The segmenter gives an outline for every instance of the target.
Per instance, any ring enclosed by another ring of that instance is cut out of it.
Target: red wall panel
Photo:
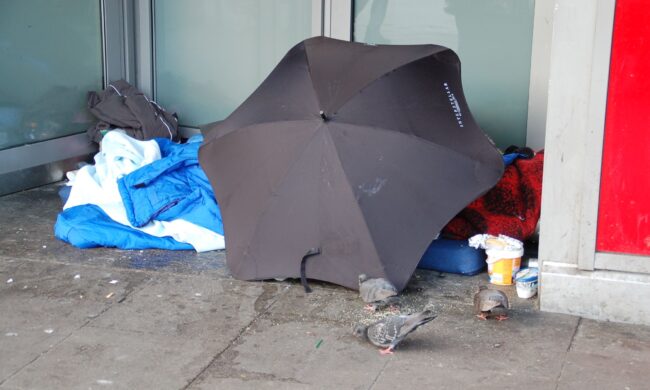
[[[650,255],[650,0],[617,0],[615,15],[605,129],[596,249],[600,251]]]

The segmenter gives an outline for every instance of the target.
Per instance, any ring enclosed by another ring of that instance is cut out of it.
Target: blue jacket
[[[199,165],[198,158],[198,150],[202,141],[202,136],[198,135],[193,137],[184,144],[177,144],[167,139],[157,138],[156,141],[160,147],[162,158],[125,176],[118,181],[119,190],[127,212],[128,219],[133,226],[141,227],[153,220],[168,221],[179,218],[183,219],[223,235],[223,225],[220,210],[215,199],[213,191],[207,177]]]

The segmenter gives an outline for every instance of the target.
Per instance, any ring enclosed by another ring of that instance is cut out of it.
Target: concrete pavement
[[[419,270],[405,292],[403,312],[433,308],[440,317],[411,335],[392,356],[381,356],[376,348],[351,336],[354,323],[371,321],[384,314],[366,314],[356,292],[328,284],[313,283],[314,292],[306,295],[297,281],[241,282],[229,277],[223,252],[204,253],[102,249],[78,250],[53,238],[52,225],[61,206],[54,185],[0,198],[0,336],[0,389],[266,389],[392,389],[397,387],[443,389],[515,389],[644,389],[650,387],[650,327],[597,322],[570,316],[538,312],[536,300],[516,299],[513,288],[505,288],[514,306],[509,321],[480,321],[473,316],[471,300],[475,286],[486,282],[486,274],[468,277]]]

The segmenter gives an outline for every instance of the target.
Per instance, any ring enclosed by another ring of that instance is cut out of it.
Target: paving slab
[[[650,387],[650,331],[648,327],[611,323],[582,319],[574,340],[568,353],[559,381],[559,389],[587,388],[592,389],[646,389]]]
[[[11,261],[5,258],[0,258],[0,268],[3,276],[12,279],[12,283],[3,283],[0,287],[0,353],[0,384],[23,367],[51,349],[113,305],[146,280],[147,276],[141,273],[130,273],[118,270],[107,270],[88,267],[79,267],[29,261]],[[111,284],[110,280],[122,280],[117,284]],[[111,299],[105,297],[112,293]]]
[[[356,291],[325,284],[312,284],[314,291],[307,295],[296,281],[269,309],[267,314],[243,334],[236,345],[223,353],[193,385],[199,388],[226,388],[230,386],[255,387],[260,382],[289,383],[297,388],[302,385],[312,388],[335,388],[345,383],[346,388],[390,388],[408,383],[431,384],[431,372],[442,374],[441,388],[452,388],[459,385],[468,386],[484,377],[502,376],[506,385],[520,386],[526,383],[534,388],[554,388],[563,361],[556,358],[565,354],[573,336],[579,318],[563,315],[542,315],[530,309],[534,304],[529,301],[515,302],[509,321],[480,321],[474,316],[472,300],[473,284],[459,286],[462,277],[450,276],[437,281],[437,287],[430,286],[425,295],[421,285],[413,284],[405,293],[402,311],[411,312],[432,308],[440,313],[440,317],[416,332],[404,342],[393,357],[380,356],[377,348],[352,336],[352,328],[357,323],[369,323],[390,314],[386,312],[368,313]],[[455,372],[467,381],[459,381],[444,373]],[[327,352],[315,350],[314,344],[321,340],[321,348],[328,346]],[[479,284],[483,281],[480,275],[473,281]],[[421,278],[425,279],[432,274],[424,272]],[[337,382],[337,377],[344,377],[346,382]],[[314,356],[320,356],[316,365]]]
[[[90,327],[84,327],[70,336],[56,347],[26,367],[18,374],[10,378],[0,389],[9,388],[34,389],[95,389],[99,388],[122,389],[181,389],[194,377],[201,366],[207,364],[213,351],[199,339],[185,338],[142,332],[136,332]]]
[[[374,322],[390,313],[364,311],[358,292],[326,283],[310,282],[315,292],[306,295],[297,280],[256,282],[234,281],[227,269],[224,251],[207,252],[143,250],[127,251],[108,248],[80,250],[53,238],[52,227],[61,205],[56,186],[48,186],[0,198],[0,333],[0,389],[255,389],[266,388],[295,389],[391,389],[395,388],[568,389],[645,389],[650,381],[650,327],[602,323],[571,316],[538,312],[538,299],[517,299],[513,286],[499,287],[512,301],[509,321],[479,321],[473,314],[472,296],[479,285],[489,284],[485,273],[469,277],[418,270],[402,295],[404,314],[431,308],[440,316],[408,337],[392,356],[380,356],[377,348],[351,335],[354,324]]]
[[[562,366],[562,359],[572,339],[577,319],[560,315],[522,315],[513,311],[509,320],[500,322],[492,320],[482,321],[473,316],[472,312],[444,311],[431,323],[419,329],[402,343],[372,388],[383,389],[393,388],[401,383],[426,383],[444,388],[555,388],[556,379]]]
[[[150,274],[139,272],[130,273],[150,278],[131,294],[123,295],[118,287],[128,284],[129,277],[112,274],[104,287],[110,286],[119,302],[97,315],[84,316],[85,312],[77,308],[83,327],[77,321],[68,328],[56,324],[57,332],[66,335],[41,352],[37,359],[11,376],[0,388],[6,385],[27,388],[48,388],[48,382],[55,388],[85,388],[110,385],[114,388],[181,388],[195,378],[220,351],[224,350],[284,289],[280,284],[247,283],[238,281],[179,275]],[[19,318],[28,318],[33,315],[30,309],[17,313]],[[102,290],[98,298],[105,299],[106,290]],[[83,279],[93,279],[86,271]],[[74,280],[74,276],[66,274],[66,280]],[[60,269],[71,268],[59,265]],[[54,372],[56,378],[49,378]],[[170,361],[169,355],[175,355]]]
[[[142,289],[128,297],[123,304],[108,311],[94,321],[89,326],[107,329],[114,329],[137,332],[142,332],[202,339],[205,342],[215,343],[215,348],[224,348],[275,299],[282,292],[284,287],[278,284],[270,284],[246,282],[229,279],[214,279],[206,277],[190,277],[170,274],[158,276],[146,284]]]
[[[261,379],[253,379],[248,377],[244,374],[241,374],[243,378],[228,378],[213,376],[209,377],[191,385],[188,389],[197,390],[211,390],[216,389],[231,390],[246,390],[269,389],[304,390],[313,389],[313,386],[287,381],[282,381],[270,379],[268,377]]]
[[[534,309],[534,300],[510,299],[513,307],[508,321],[481,321],[473,315],[473,293],[476,286],[484,282],[484,275],[464,279],[454,274],[440,279],[435,273],[419,271],[417,281],[410,284],[403,297],[405,303],[401,309],[407,313],[430,308],[440,314],[437,319],[421,328],[404,341],[393,357],[380,356],[375,347],[369,344],[361,344],[364,349],[372,351],[369,359],[388,362],[376,381],[366,384],[375,388],[391,388],[406,383],[430,383],[432,371],[442,376],[439,382],[441,388],[461,388],[475,385],[488,386],[481,378],[503,376],[502,386],[519,386],[527,384],[533,388],[553,388],[562,365],[562,358],[571,342],[578,321],[578,317],[550,314],[541,314]],[[314,321],[335,322],[341,332],[349,335],[354,324],[358,322],[368,323],[385,316],[386,312],[371,314],[362,309],[363,305],[356,292],[340,288],[315,289],[314,293],[306,294],[299,288],[295,288],[277,301],[270,309],[272,314],[308,322]],[[512,295],[515,290],[509,287],[500,288]],[[357,366],[357,370],[365,370],[362,364]],[[358,343],[357,339],[351,339],[350,343]],[[459,375],[447,375],[452,371]]]
[[[213,363],[190,388],[206,389],[213,388],[235,388],[242,384],[250,388],[255,388],[264,382],[277,385],[281,388],[326,388],[366,389],[380,372],[386,362],[379,358],[376,350],[370,349],[354,340],[349,328],[334,324],[298,320],[272,315],[261,318],[243,334],[237,342],[220,356]]]

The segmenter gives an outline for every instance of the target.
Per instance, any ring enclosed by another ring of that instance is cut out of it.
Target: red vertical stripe
[[[617,0],[614,26],[603,154],[597,240],[597,251],[650,255],[650,0]],[[588,159],[587,163],[599,163]]]

